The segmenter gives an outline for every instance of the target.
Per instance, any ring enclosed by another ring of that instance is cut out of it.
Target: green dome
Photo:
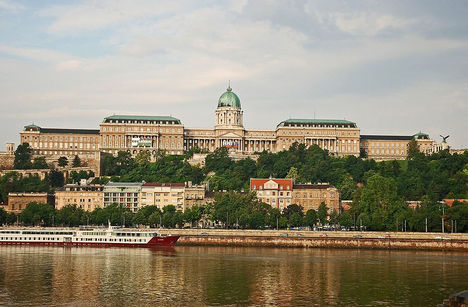
[[[218,107],[230,107],[241,108],[240,101],[239,97],[234,93],[233,93],[231,88],[229,87],[228,87],[226,92],[221,95],[218,102]]]

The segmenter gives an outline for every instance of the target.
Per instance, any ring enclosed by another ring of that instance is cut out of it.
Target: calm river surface
[[[464,253],[322,249],[233,248],[227,247],[178,247],[166,250],[121,248],[80,248],[0,246],[0,305],[35,306],[61,306],[123,306],[168,305],[177,306],[236,305],[327,306],[332,305],[345,306],[380,305],[397,306],[435,306],[452,293],[468,289],[468,254]]]

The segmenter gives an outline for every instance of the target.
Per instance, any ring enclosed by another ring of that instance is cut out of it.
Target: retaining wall
[[[390,233],[368,232],[320,232],[306,231],[302,232],[290,231],[262,231],[228,230],[208,230],[210,231],[191,229],[184,230],[170,229],[162,229],[157,232],[164,234],[179,234],[181,237],[176,245],[209,246],[232,246],[255,247],[286,247],[309,248],[351,248],[374,249],[411,250],[465,251],[468,251],[468,234],[417,233]],[[391,237],[384,237],[387,233]]]

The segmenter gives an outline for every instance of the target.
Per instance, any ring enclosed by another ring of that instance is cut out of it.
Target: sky
[[[449,135],[448,144],[455,148],[468,148],[468,12],[468,1],[403,0],[399,1],[306,1],[254,0],[214,1],[132,0],[66,1],[20,1],[0,0],[0,150],[4,150],[6,142],[19,143],[19,133],[25,125],[33,123],[42,127],[98,129],[104,117],[115,114],[170,115],[180,119],[186,128],[214,128],[214,114],[219,96],[227,89],[229,79],[234,92],[239,96],[244,113],[244,126],[248,129],[274,129],[278,123],[289,118],[345,119],[356,122],[362,134],[411,135],[422,131],[440,143],[440,135]]]

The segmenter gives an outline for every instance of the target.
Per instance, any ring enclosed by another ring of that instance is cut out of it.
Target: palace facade
[[[116,154],[120,151],[126,151],[134,155],[142,151],[149,151],[154,154],[161,150],[169,154],[182,154],[190,149],[197,148],[210,152],[225,146],[235,153],[248,155],[264,151],[275,152],[286,150],[295,142],[309,146],[316,145],[335,156],[360,155],[361,151],[365,151],[368,157],[378,160],[405,159],[408,143],[414,137],[418,142],[422,151],[429,154],[441,149],[427,134],[420,133],[408,136],[370,135],[362,135],[356,123],[346,120],[304,118],[300,119],[288,119],[281,122],[273,129],[246,129],[243,124],[243,113],[239,97],[228,87],[218,100],[213,128],[186,128],[179,119],[169,116],[112,115],[103,119],[98,130],[88,129],[71,129],[43,128],[36,125],[26,125],[20,135],[20,143],[29,143],[35,155],[54,156],[78,156],[92,159],[98,157],[100,153]]]

